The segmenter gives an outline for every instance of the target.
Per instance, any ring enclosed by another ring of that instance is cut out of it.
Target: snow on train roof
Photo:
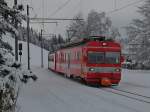
[[[77,38],[71,39],[71,41],[64,44],[61,44],[53,46],[54,48],[49,52],[52,53],[56,51],[61,49],[68,48],[76,46],[84,45],[88,43],[89,42],[93,42],[91,41],[95,42],[93,41],[104,42],[111,42],[112,43],[113,41],[114,44],[118,42],[114,42],[116,41],[110,38],[106,39],[106,37],[104,36],[91,36],[87,38]]]

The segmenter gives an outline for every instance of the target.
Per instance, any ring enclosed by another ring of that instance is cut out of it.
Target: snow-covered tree
[[[150,0],[146,0],[144,5],[140,7],[139,8],[138,12],[142,15],[142,18],[140,19],[134,19],[130,25],[126,27],[126,30],[130,41],[129,46],[130,44],[130,49],[131,53],[135,53],[131,56],[136,62],[143,63],[143,65],[148,66],[146,67],[150,67],[150,53],[149,55],[150,49]]]
[[[91,11],[88,15],[87,24],[87,28],[89,35],[106,35],[107,33],[107,36],[111,27],[111,20],[107,17],[106,16],[104,12],[100,13],[99,13],[95,11]]]
[[[60,33],[57,38],[58,38],[58,44],[60,44],[64,43],[64,39],[63,38]]]
[[[68,28],[67,31],[73,31],[72,33],[72,37],[77,37],[81,38],[83,37],[85,38],[91,36],[106,36],[106,37],[115,39],[115,38],[120,36],[118,29],[112,26],[112,23],[109,17],[106,17],[106,16],[105,12],[99,13],[93,10],[88,14],[87,20],[77,20],[72,22]],[[76,19],[83,19],[82,14],[78,14],[75,18]]]
[[[110,32],[109,37],[110,37],[115,40],[115,39],[120,40],[119,36],[120,37],[121,36],[118,29],[114,27],[113,26],[110,30]]]
[[[68,28],[67,29],[68,34],[69,38],[69,42],[71,38],[74,37],[83,37],[87,36],[86,27],[86,22],[83,20],[78,20],[79,19],[83,19],[83,17],[81,13],[80,13],[73,18],[77,20],[74,21],[72,21],[72,22]]]
[[[20,14],[15,12],[15,10],[8,7],[6,2],[4,0],[0,0],[0,37],[0,112],[15,112],[16,110],[16,104],[20,88],[20,83],[22,82],[26,83],[28,78],[36,79],[36,76],[34,76],[29,72],[30,71],[26,72],[21,69],[21,65],[18,63],[13,61],[13,57],[12,48],[9,44],[3,41],[3,38],[5,34],[9,32],[9,33],[13,34],[18,35],[18,31],[17,29],[13,27],[13,18],[11,18],[15,16],[18,18],[20,17]],[[18,20],[20,19],[16,19]]]

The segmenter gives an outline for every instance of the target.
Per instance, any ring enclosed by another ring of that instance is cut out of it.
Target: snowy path
[[[41,69],[38,67],[34,67],[33,71],[37,74],[39,78],[37,82],[33,83],[32,84],[32,80],[29,84],[23,86],[23,88],[20,94],[20,95],[18,103],[21,107],[21,112],[149,112],[150,107],[150,104],[143,103],[121,96],[106,92],[98,88],[90,87],[81,84],[75,81],[70,80],[66,79],[62,76],[54,73],[46,69]],[[123,75],[124,81],[123,79],[119,87],[118,88],[130,89],[133,88],[131,89],[137,88],[134,85],[134,87],[127,83],[132,83],[133,79],[126,79],[130,77],[124,76]],[[146,83],[148,88],[144,88],[140,87],[138,88],[142,88],[141,92],[144,90],[148,89],[150,86]],[[126,70],[122,73],[128,74],[131,72]],[[150,91],[146,91],[146,95],[148,92]],[[136,91],[136,89],[135,90],[132,91]]]

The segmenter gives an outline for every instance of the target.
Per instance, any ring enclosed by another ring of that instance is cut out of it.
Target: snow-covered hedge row
[[[13,54],[10,49],[7,49],[1,46],[4,44],[1,44],[2,40],[0,42],[0,112],[15,112],[17,98],[18,98],[20,87],[22,83],[27,83],[28,79],[31,78],[34,80],[38,79],[37,78],[34,74],[29,71],[26,71],[22,69],[20,63],[17,63],[13,61]]]

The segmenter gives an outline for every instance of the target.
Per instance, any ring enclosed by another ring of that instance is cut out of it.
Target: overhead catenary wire
[[[108,12],[106,12],[106,14],[111,14],[119,11],[141,2],[143,2],[143,0],[136,1],[128,4],[130,3],[119,8],[117,8],[117,0],[114,0],[114,10],[108,11]],[[58,12],[61,11],[66,5],[68,5],[69,2],[71,2],[71,0],[67,0],[65,3],[60,6],[50,15],[53,16],[56,15]],[[48,21],[48,20],[54,20],[54,19],[61,20],[59,18],[49,18],[49,19],[48,18],[44,18],[44,21]],[[37,19],[36,20],[39,21],[41,18],[40,19],[39,18]],[[32,18],[32,21],[33,21],[33,19],[34,19],[35,22],[35,18]],[[66,19],[64,18],[64,20],[69,20],[69,19]],[[80,3],[82,2],[82,0],[80,0]],[[80,5],[82,5],[80,4]],[[31,0],[32,1],[32,0]],[[83,3],[82,4],[83,4]],[[44,7],[43,7],[44,8]],[[81,10],[81,9],[80,9]],[[71,19],[70,19],[71,20]]]
[[[107,14],[111,14],[119,11],[129,7],[138,3],[143,2],[143,0],[141,0],[131,3],[119,8],[116,8],[113,10],[105,13]],[[115,4],[116,4],[116,3],[115,2]],[[115,5],[115,7],[116,7],[116,6]]]
[[[74,9],[77,9],[79,7],[79,10],[77,14],[80,12],[81,13],[83,12],[83,0],[79,0],[77,4],[76,3],[74,7],[73,6],[69,9],[69,12],[67,14],[70,14],[71,13],[72,14],[72,12],[74,12]],[[74,15],[71,15],[71,17],[74,17]],[[65,18],[68,18],[67,16]],[[80,6],[80,7],[79,6]]]
[[[67,1],[56,9],[50,16],[50,17],[56,15],[56,13],[57,13],[61,10],[67,5],[69,4],[67,3],[69,3],[73,0],[67,0]]]
[[[57,26],[58,22],[52,22],[54,21],[50,22],[46,22],[45,21],[43,22],[42,22],[38,21],[40,22],[34,21],[36,22],[30,22],[31,24],[35,24],[40,23],[38,24],[47,23],[55,23]]]
[[[67,1],[55,10],[56,11],[52,13],[51,16],[54,16],[55,15],[60,11],[71,2],[71,0],[67,0]],[[57,24],[53,31],[54,32],[56,33],[57,31],[58,26]],[[83,0],[79,0],[79,4],[78,2],[77,6],[80,6],[82,1]],[[66,21],[67,20],[67,21],[71,20],[72,22],[72,19],[68,19],[66,18],[68,17],[64,17],[67,19],[65,19],[61,19]],[[81,10],[82,5],[80,8],[80,12]],[[72,8],[75,9],[77,8]],[[70,11],[70,10],[69,9],[69,11]],[[60,21],[60,20],[59,19],[59,21]]]
[[[30,18],[31,21],[41,21],[43,19],[46,21],[51,20],[57,20],[61,21],[59,20],[64,21],[68,21],[71,20],[69,21],[76,20],[74,21],[79,20],[84,20],[82,19],[78,18],[80,19],[75,19],[65,18]]]

